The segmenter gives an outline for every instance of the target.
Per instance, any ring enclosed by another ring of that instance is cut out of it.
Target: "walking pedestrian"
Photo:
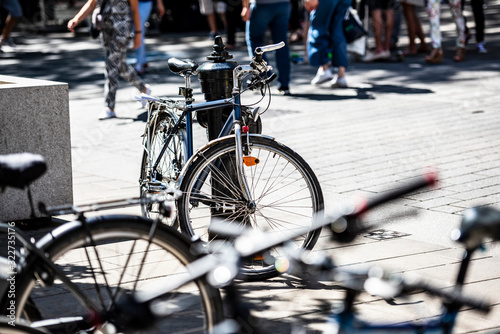
[[[408,49],[404,53],[405,56],[413,56],[419,53],[428,53],[430,50],[425,41],[425,35],[422,28],[420,21],[416,14],[415,9],[416,6],[421,7],[425,7],[425,0],[401,0],[401,5],[403,10],[403,14],[405,18],[407,26],[407,31],[409,42]],[[416,42],[416,38],[418,38],[420,42],[419,46],[417,48]]]
[[[430,64],[439,64],[442,60],[443,53],[441,45],[442,37],[440,27],[440,14],[441,0],[428,0],[427,7],[427,11],[430,19],[431,39],[433,49],[429,55],[425,59],[426,62]],[[466,40],[464,18],[462,15],[461,4],[461,0],[448,0],[448,2],[456,28],[457,33],[456,46],[456,53],[453,59],[456,62],[462,62],[465,58],[465,46]]]
[[[310,21],[308,35],[308,52],[309,64],[318,68],[316,76],[312,79],[311,84],[321,84],[330,81],[332,87],[347,88],[347,83],[345,77],[345,73],[348,65],[347,46],[343,31],[343,19],[351,4],[351,0],[306,0],[304,4],[306,9],[310,12]],[[337,76],[335,77],[330,69],[330,60],[328,54],[331,46],[332,65],[338,68]]]
[[[245,35],[248,48],[249,57],[253,57],[253,52],[257,46],[263,46],[267,29],[270,28],[273,43],[285,42],[285,46],[275,51],[276,64],[278,77],[278,90],[281,95],[290,95],[290,91],[289,87],[291,66],[290,61],[289,47],[287,35],[288,31],[288,26],[291,8],[290,0],[243,0],[243,6],[241,14],[242,18],[246,23]]]
[[[127,46],[132,35],[132,26],[135,28],[133,36],[133,41],[134,49],[137,49],[141,44],[142,34],[138,6],[138,0],[105,0],[107,3],[102,13],[104,17],[104,26],[101,32],[101,41],[105,55],[105,108],[103,113],[98,119],[107,119],[116,117],[115,108],[116,93],[119,85],[119,78],[120,76],[138,89],[142,93],[151,94],[151,89],[137,75],[134,69],[126,63],[126,58]],[[97,5],[102,5],[103,0],[88,0],[74,18],[69,21],[67,26],[69,30],[73,32],[80,22],[91,14]]]
[[[368,0],[368,6],[370,10],[372,21],[373,34],[375,41],[375,50],[372,52],[368,52],[362,60],[368,62],[381,59],[389,59],[391,56],[390,50],[391,44],[391,39],[394,23],[394,0]]]
[[[475,38],[477,45],[477,49],[478,53],[482,54],[486,54],[488,52],[486,48],[486,43],[484,37],[485,22],[484,7],[484,0],[470,0],[471,5],[473,12],[474,19],[475,25]],[[464,15],[464,20],[466,39],[466,43],[469,38],[470,34],[467,25],[467,21]],[[463,13],[465,2],[465,0],[461,0],[461,9]]]
[[[11,32],[17,23],[18,19],[22,17],[23,14],[22,9],[18,0],[1,0],[0,5],[6,9],[9,14],[8,15],[4,23],[4,27],[2,31],[0,42],[0,53],[2,53],[2,46],[7,46],[11,48],[15,47],[14,43],[10,37]]]
[[[218,0],[199,0],[200,12],[202,15],[206,16],[210,31],[210,38],[213,40],[219,33],[217,27],[217,21],[216,12],[223,24],[225,29],[227,30],[227,24],[226,13],[227,5],[224,1]]]
[[[150,16],[152,11],[153,5],[153,0],[139,0],[138,5],[140,19],[141,29],[144,33],[141,33],[141,44],[136,50],[136,60],[135,69],[138,74],[141,75],[143,74],[147,65],[147,60],[145,40],[146,22]],[[165,10],[162,0],[157,0],[157,9],[159,17],[163,17]]]

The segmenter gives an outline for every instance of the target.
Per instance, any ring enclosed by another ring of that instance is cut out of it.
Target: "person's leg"
[[[271,19],[273,15],[266,10],[266,5],[258,5],[253,3],[250,5],[251,13],[250,19],[246,23],[246,42],[248,50],[249,57],[252,58],[255,48],[259,46],[263,46],[265,35]]]
[[[319,2],[318,8],[310,13],[309,26],[307,40],[307,53],[310,66],[319,67],[315,77],[311,80],[311,84],[318,85],[329,81],[333,78],[333,74],[329,68],[330,64],[330,60],[328,55],[331,44],[330,28],[332,23],[334,8],[335,10],[334,0],[324,0]]]
[[[12,17],[12,15],[9,15],[6,20],[2,32],[2,40],[7,40],[10,38],[10,34],[13,29],[15,26],[18,20],[16,17]]]
[[[338,68],[337,75],[338,76],[331,81],[331,87],[344,88],[348,87],[345,77],[345,73],[348,66],[347,44],[343,32],[343,18],[350,5],[351,0],[342,0],[338,1],[335,1],[335,7],[330,27],[330,33],[332,45],[332,64]]]
[[[414,6],[411,4],[407,3],[403,3],[401,4],[407,27],[408,38],[409,40],[409,44],[407,53],[410,55],[413,55],[417,53],[417,49],[415,41],[416,37],[416,24],[414,20],[415,18],[413,14],[414,14]]]
[[[130,31],[130,21],[122,20],[116,20],[108,29],[108,36],[106,37],[105,48],[106,55],[105,59],[107,76],[105,81],[107,82],[105,92],[107,106],[113,111],[115,106],[116,92],[118,87],[119,75],[127,81],[134,86],[141,92],[146,92],[147,87],[137,75],[133,68],[126,63],[126,58],[127,46],[129,41]],[[104,29],[103,31],[103,39],[104,37]]]
[[[115,107],[116,93],[118,89],[119,83],[119,73],[118,64],[112,60],[116,57],[114,53],[118,51],[119,52],[118,48],[112,38],[113,30],[106,25],[101,32],[101,39],[103,47],[105,59],[105,83],[104,90],[105,102],[105,106],[114,112]]]
[[[415,10],[415,6],[412,6],[411,16],[412,15],[413,16],[413,20],[415,27],[415,32],[416,36],[420,41],[420,47],[418,48],[418,52],[428,52],[429,50],[425,40],[425,35],[420,21],[417,15]]]
[[[384,46],[382,40],[382,30],[383,26],[382,11],[381,9],[374,9],[371,11],[372,17],[372,25],[373,33],[375,41],[375,52],[373,53],[379,53],[383,51],[384,51]]]
[[[214,8],[214,4],[212,0],[199,0],[200,12],[202,15],[206,16],[210,31],[212,38],[217,32],[216,20]]]
[[[427,5],[427,12],[429,17],[430,29],[431,42],[434,49],[441,48],[441,43],[440,20],[440,6],[441,0],[428,0]]]
[[[386,9],[385,11],[384,9],[385,19],[384,29],[385,37],[383,42],[383,46],[385,52],[390,50],[391,42],[391,37],[394,24],[394,10],[392,9]]]
[[[431,52],[425,59],[426,63],[436,64],[441,62],[442,58],[441,40],[440,23],[440,6],[441,0],[428,0],[427,11],[429,16],[431,41],[433,50]]]
[[[455,22],[457,35],[456,44],[457,49],[455,57],[453,59],[457,62],[463,61],[465,58],[465,52],[466,38],[464,18],[462,14],[461,5],[461,0],[448,0],[454,21]]]
[[[222,1],[217,1],[215,4],[215,10],[223,24],[225,32],[228,28],[228,24],[226,16],[227,5],[226,2]]]
[[[310,16],[307,42],[307,52],[310,65],[316,67],[330,64],[330,60],[328,54],[331,41],[330,36],[330,29],[334,8],[332,0],[327,0],[323,1],[320,1],[317,10],[311,11]]]
[[[401,11],[402,13],[401,5],[399,1],[394,1],[396,2],[391,3],[391,8],[389,9],[392,9],[394,13],[393,26],[391,30],[390,42],[391,48],[391,49],[396,47],[399,40],[400,33],[401,27]]]
[[[484,14],[484,0],[471,0],[471,4],[473,12],[475,24],[475,38],[477,43],[481,43],[484,42],[485,17]]]
[[[142,42],[140,46],[136,50],[136,63],[135,68],[137,72],[141,73],[144,69],[144,65],[147,61],[146,53],[145,38],[145,24],[149,17],[151,13],[152,7],[152,1],[139,1],[139,11],[141,24],[142,34],[141,38]]]
[[[2,6],[6,9],[9,14],[4,23],[4,27],[2,31],[1,37],[2,41],[7,41],[10,37],[10,35],[17,22],[19,18],[21,18],[23,14],[22,9],[20,5],[18,0],[6,0],[2,2]]]
[[[332,49],[332,64],[337,67],[339,67],[338,77],[343,77],[345,70],[348,66],[347,44],[343,32],[343,18],[350,5],[350,0],[337,0],[333,2],[335,7],[333,11],[332,16],[330,27],[330,34]],[[344,69],[340,69],[341,67]]]
[[[228,24],[227,33],[227,45],[230,48],[235,46],[236,42],[236,38],[235,38],[238,27],[241,27],[243,22],[241,17],[242,5],[242,0],[228,0],[227,3],[226,15]]]
[[[291,7],[289,2],[283,2],[270,5],[266,5],[274,7],[273,13],[275,13],[274,17],[270,23],[270,27],[273,43],[285,42],[285,46],[275,51],[275,55],[278,75],[279,89],[288,89],[290,81],[290,73],[291,69],[289,48],[287,36]]]

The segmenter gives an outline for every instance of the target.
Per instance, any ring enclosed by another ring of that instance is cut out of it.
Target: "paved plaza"
[[[399,185],[431,166],[438,170],[440,181],[436,188],[418,192],[374,211],[366,216],[367,221],[380,223],[387,238],[361,237],[348,246],[332,243],[325,232],[315,249],[324,251],[333,257],[338,265],[353,268],[377,264],[394,271],[419,275],[443,287],[452,287],[462,253],[460,245],[450,240],[450,232],[459,225],[462,212],[471,206],[490,204],[500,208],[500,52],[500,0],[488,1],[486,31],[489,54],[477,55],[474,40],[468,45],[466,61],[454,64],[454,31],[447,9],[443,9],[444,56],[442,65],[429,66],[424,63],[424,55],[408,58],[401,62],[352,63],[347,73],[348,89],[331,89],[327,84],[317,87],[309,85],[316,69],[304,64],[292,64],[291,96],[273,95],[269,110],[262,116],[263,132],[295,150],[308,162],[318,177],[323,190],[327,212],[360,194],[370,196]],[[28,34],[18,36],[18,52],[0,54],[0,73],[69,83],[74,200],[78,204],[139,195],[138,180],[146,113],[132,97],[137,91],[123,81],[117,96],[116,119],[101,121],[97,118],[103,107],[104,62],[99,43],[86,36],[59,32],[42,35]],[[241,286],[248,301],[256,303],[257,315],[276,333],[290,333],[291,323],[307,324],[310,333],[320,329],[332,302],[338,301],[342,294],[335,282],[308,282],[289,274],[266,282],[246,283]],[[191,58],[202,64],[211,51],[212,43],[205,34],[165,34],[147,39],[151,67],[143,79],[153,87],[152,95],[175,96],[184,79],[169,72],[166,62],[169,57]],[[469,310],[459,312],[457,333],[484,333],[500,327],[500,247],[492,245],[472,262],[464,291],[475,296],[486,296],[494,306],[488,315]],[[410,298],[388,302],[376,297],[365,295],[359,301],[359,313],[371,320],[404,321],[408,319],[421,319],[437,314],[439,301],[417,294]],[[238,63],[249,62],[246,50],[240,47],[230,52]],[[206,141],[205,130],[196,126],[195,140],[197,148]],[[203,101],[198,81],[193,79],[196,101]],[[140,208],[128,208],[120,212],[140,214]],[[304,55],[300,45],[293,45],[293,52]],[[401,46],[407,42],[403,29]],[[250,93],[248,99],[259,99]],[[240,32],[239,42],[244,43]]]

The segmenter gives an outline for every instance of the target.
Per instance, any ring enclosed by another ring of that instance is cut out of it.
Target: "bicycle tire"
[[[4,319],[0,320],[0,333],[5,334],[48,334],[50,333],[42,328],[34,328],[30,327],[27,325],[20,324],[19,322],[15,322],[15,325],[8,324],[9,320],[2,320]]]
[[[228,136],[212,143],[207,147],[199,151],[192,159],[183,177],[180,188],[182,196],[178,201],[178,214],[181,231],[192,237],[197,235],[205,242],[214,237],[208,235],[208,227],[212,218],[220,220],[233,221],[238,217],[239,221],[258,229],[284,232],[296,228],[311,225],[314,217],[319,217],[323,209],[323,196],[320,185],[314,173],[307,163],[296,152],[268,137],[253,135],[248,138],[252,156],[260,161],[252,166],[245,166],[245,173],[252,197],[255,201],[255,210],[248,210],[247,203],[242,199],[241,189],[236,180],[221,176],[220,170],[235,170],[235,136]],[[243,267],[243,274],[247,280],[260,280],[280,275],[273,264],[267,264],[260,260],[255,260]],[[315,230],[301,238],[294,240],[297,246],[306,249],[312,249],[319,237],[320,230]],[[249,149],[245,135],[242,143],[244,152]],[[222,189],[212,190],[212,183],[222,184]],[[222,165],[214,172],[216,163]]]
[[[72,281],[85,291],[86,295],[99,305],[99,311],[113,307],[113,297],[141,290],[162,283],[161,279],[168,276],[180,274],[186,271],[185,266],[198,258],[193,254],[190,240],[174,229],[159,223],[148,241],[153,221],[139,216],[114,215],[89,218],[86,225],[78,221],[63,225],[41,239],[37,244],[49,257],[55,263],[68,274]],[[209,285],[203,277],[171,294],[172,300],[160,300],[163,303],[180,308],[180,311],[162,319],[147,333],[164,332],[166,327],[170,332],[181,333],[203,333],[210,332],[214,326],[222,321],[224,317],[220,292]],[[81,317],[88,313],[88,307],[57,280],[47,288],[36,284],[34,277],[35,263],[26,274],[18,278],[16,302],[19,315],[23,310],[27,299],[31,298],[42,315],[42,320],[55,319],[66,319],[70,317]],[[97,246],[90,246],[89,232]],[[76,326],[74,321],[64,326]],[[133,331],[121,328],[128,333]],[[122,325],[117,321],[118,328]]]
[[[152,171],[152,165],[157,159],[167,139],[178,119],[176,114],[168,110],[162,110],[155,113],[152,117],[149,129],[150,136],[149,151],[145,148],[141,163],[140,182],[140,197],[160,192],[150,186],[155,183],[160,183],[164,186],[173,188],[187,160],[186,131],[185,126],[181,126],[173,136],[166,149],[156,171]],[[155,219],[160,217],[159,202],[141,205],[142,214],[148,218]],[[173,225],[176,216],[163,220],[168,225]],[[153,180],[154,174],[157,177]]]

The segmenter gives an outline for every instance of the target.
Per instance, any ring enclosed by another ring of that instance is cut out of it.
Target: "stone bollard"
[[[43,202],[48,206],[67,204],[73,204],[71,152],[68,85],[64,83],[0,75],[0,154],[27,152],[41,154],[47,162],[48,170],[41,178],[35,181],[31,187],[34,203]],[[0,221],[24,220],[30,217],[31,212],[26,191],[8,188],[0,196]]]

